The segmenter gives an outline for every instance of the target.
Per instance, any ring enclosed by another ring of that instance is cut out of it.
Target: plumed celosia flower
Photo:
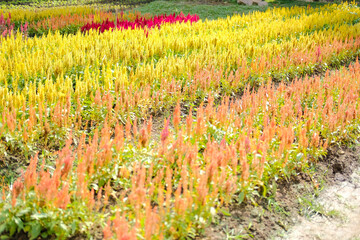
[[[169,130],[169,120],[170,119],[166,120],[165,126],[162,132],[161,133],[161,142],[164,143],[168,137],[170,133]]]
[[[19,195],[23,189],[24,187],[24,186],[20,179],[19,179],[15,181],[13,185],[12,192],[12,206],[14,207],[16,203],[16,199]]]

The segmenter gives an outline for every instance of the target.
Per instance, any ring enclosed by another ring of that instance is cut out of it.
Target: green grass
[[[196,14],[202,19],[214,19],[227,17],[232,15],[236,13],[248,13],[252,11],[259,10],[264,10],[267,8],[255,6],[241,6],[234,3],[230,3],[222,5],[206,4],[201,4],[193,2],[163,1],[155,1],[148,4],[135,8],[135,10],[144,13],[149,13],[154,15],[163,14],[167,14],[178,13],[182,12],[185,14]]]
[[[235,0],[230,0],[217,3],[204,3],[192,1],[155,1],[138,7],[134,9],[143,13],[149,13],[154,15],[163,14],[179,13],[182,12],[185,14],[197,14],[202,19],[210,19],[225,18],[234,14],[246,14],[253,11],[263,11],[267,9],[267,7],[252,6],[248,6],[242,5],[237,4]],[[327,3],[319,2],[314,2],[310,3],[302,1],[280,0],[269,0],[269,7],[289,7],[297,5],[298,6],[307,6],[309,5],[313,7],[324,5]]]

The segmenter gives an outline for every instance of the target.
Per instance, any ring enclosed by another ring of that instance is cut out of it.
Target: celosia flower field
[[[61,240],[77,235],[88,239],[99,228],[103,239],[182,239],[194,237],[210,224],[215,215],[222,207],[235,202],[251,201],[255,195],[267,196],[269,184],[275,179],[287,178],[299,172],[323,155],[331,144],[356,139],[360,128],[360,63],[356,60],[360,52],[360,8],[346,3],[318,8],[277,8],[210,21],[191,16],[163,16],[116,15],[90,12],[86,16],[75,12],[38,18],[17,17],[10,11],[11,19],[30,26],[47,26],[52,30],[40,37],[25,36],[19,32],[0,38],[0,161],[8,163],[17,159],[29,166],[17,179],[8,179],[3,183],[0,205],[0,233],[13,236],[23,233],[32,239],[55,236]],[[86,31],[63,35],[48,19],[65,19],[73,17]],[[164,121],[159,132],[154,134],[153,117],[162,112]],[[351,61],[355,62],[346,69],[340,66]],[[102,24],[115,26],[98,31]],[[305,76],[323,72],[323,76]]]

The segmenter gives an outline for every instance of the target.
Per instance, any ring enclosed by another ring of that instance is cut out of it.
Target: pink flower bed
[[[14,28],[15,24],[11,22],[11,15],[9,12],[9,16],[6,20],[3,14],[1,14],[0,19],[0,35],[3,37],[11,36],[14,32],[15,29]],[[20,33],[26,34],[28,26],[28,25],[27,21],[24,25],[20,25],[20,29],[17,30],[22,32]]]
[[[84,25],[81,29],[82,32],[86,32],[92,29],[96,29],[101,33],[107,30],[113,29],[117,29],[121,30],[126,29],[144,28],[146,27],[150,29],[156,27],[160,28],[161,25],[165,23],[188,22],[196,22],[199,20],[199,16],[195,14],[194,16],[189,14],[186,16],[182,13],[176,16],[175,13],[167,16],[166,14],[162,15],[154,16],[153,18],[147,19],[143,17],[137,17],[134,21],[122,20],[117,19],[116,22],[117,23],[107,20],[103,22],[99,23],[94,22]]]

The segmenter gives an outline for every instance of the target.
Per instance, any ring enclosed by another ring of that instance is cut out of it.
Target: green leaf
[[[49,236],[47,232],[43,232],[41,235],[41,237],[45,239],[46,238]]]
[[[31,226],[30,225],[26,225],[24,228],[24,232],[29,232],[31,228]]]
[[[1,234],[1,233],[5,231],[6,229],[6,224],[5,223],[1,225],[0,226],[0,236]]]
[[[73,221],[71,225],[71,232],[72,234],[75,233],[77,226],[77,225],[76,221]]]
[[[59,223],[61,224],[59,225],[61,229],[62,229],[67,232],[68,231],[68,227],[63,223]]]
[[[92,188],[96,191],[100,190],[99,189],[98,184],[96,183],[91,183],[90,187],[91,185],[91,189]]]
[[[224,209],[220,209],[220,213],[221,212],[226,216],[231,216],[231,213],[230,213]]]
[[[32,215],[31,214],[31,218],[35,220],[39,220],[40,219],[48,217],[47,216],[47,214],[45,213],[36,213]]]
[[[16,229],[16,225],[15,224],[11,224],[10,226],[10,230],[9,233],[10,231],[10,236],[13,236],[14,232],[15,234]]]
[[[7,219],[9,214],[5,212],[6,213],[2,212],[3,215],[0,215],[0,222],[3,222]]]
[[[18,227],[18,229],[22,230],[24,227],[23,222],[20,218],[16,217],[14,217],[14,220],[16,224]]]
[[[40,235],[41,231],[41,226],[40,224],[37,224],[33,225],[33,226],[30,232],[30,238],[31,240],[36,238]]]
[[[302,154],[301,152],[297,154],[296,157],[297,161],[301,161],[303,157],[303,152]]]
[[[262,196],[265,197],[266,197],[267,192],[267,188],[266,185],[262,185],[263,189]]]
[[[19,211],[16,215],[18,217],[24,216],[25,215],[31,211],[31,209],[30,208],[26,208],[24,209]]]
[[[245,196],[244,192],[241,192],[238,197],[238,202],[241,203],[244,201]]]

